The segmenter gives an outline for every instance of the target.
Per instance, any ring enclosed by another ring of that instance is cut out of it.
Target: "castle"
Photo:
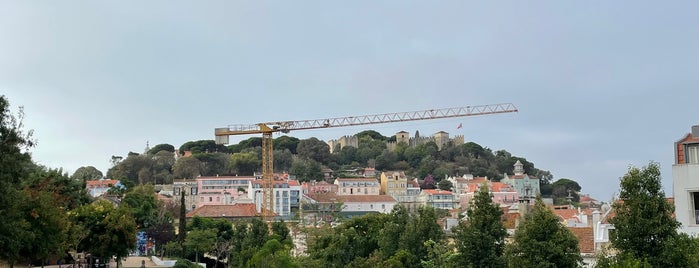
[[[464,144],[464,135],[456,135],[453,139],[449,137],[448,133],[444,131],[440,131],[429,137],[421,137],[418,130],[416,131],[414,137],[410,137],[408,132],[404,131],[396,132],[396,141],[387,142],[387,147],[389,151],[395,150],[397,144],[402,142],[406,144],[410,147],[414,147],[418,145],[430,142],[435,142],[440,150],[449,143],[451,142],[455,145],[459,145]],[[330,150],[331,154],[336,149],[341,149],[346,146],[352,146],[358,149],[358,144],[359,138],[355,135],[350,136],[344,136],[336,140],[330,140],[326,143],[330,146]]]

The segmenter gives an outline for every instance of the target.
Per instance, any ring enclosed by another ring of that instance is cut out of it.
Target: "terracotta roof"
[[[306,195],[307,197],[312,199],[320,203],[332,203],[336,202],[353,203],[362,203],[385,202],[397,202],[394,198],[388,195],[338,195],[334,193],[315,193]]]
[[[223,217],[239,218],[242,217],[255,217],[260,215],[256,212],[256,208],[255,204],[240,204],[227,205],[204,205],[186,214],[186,218],[190,218],[195,216],[216,218]]]
[[[557,215],[560,219],[565,220],[571,219],[576,217],[578,214],[578,210],[576,209],[552,209],[552,210],[556,216]]]
[[[594,232],[592,227],[569,227],[568,229],[576,236],[578,240],[580,253],[595,253],[594,236]]]
[[[287,181],[289,185],[290,186],[300,186],[299,181],[297,180],[289,180]]]
[[[86,187],[88,188],[103,187],[107,187],[110,185],[114,186],[115,185],[120,181],[118,180],[105,179],[103,180],[90,180],[86,181]]]
[[[429,195],[442,194],[452,194],[452,192],[444,190],[432,189],[426,189],[421,191]]]
[[[516,192],[510,185],[500,182],[493,182],[492,185],[492,191],[495,192]]]

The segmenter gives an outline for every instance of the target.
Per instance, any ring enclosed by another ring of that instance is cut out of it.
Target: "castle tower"
[[[516,176],[520,176],[524,174],[524,170],[523,165],[518,159],[517,161],[514,165],[514,175]]]
[[[405,142],[403,143],[409,144],[409,133],[405,131],[401,131],[396,133],[396,143]]]

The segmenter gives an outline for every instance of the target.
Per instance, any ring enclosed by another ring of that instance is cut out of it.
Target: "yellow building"
[[[405,196],[407,193],[407,177],[403,171],[386,171],[381,173],[381,179],[380,177],[381,187],[380,194],[385,195],[389,195],[395,198],[396,200],[401,201],[399,198]]]

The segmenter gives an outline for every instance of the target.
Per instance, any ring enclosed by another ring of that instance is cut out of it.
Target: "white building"
[[[274,180],[273,199],[274,205],[273,212],[279,216],[285,218],[292,217],[291,210],[292,203],[298,204],[298,200],[301,191],[301,187],[297,180]],[[249,181],[248,190],[248,197],[255,203],[257,212],[260,213],[262,212],[263,195],[262,180]]]
[[[673,187],[676,219],[682,224],[680,231],[692,235],[699,235],[699,124],[691,127],[691,133],[689,133],[675,143],[674,154],[675,152],[675,161],[672,167]]]

